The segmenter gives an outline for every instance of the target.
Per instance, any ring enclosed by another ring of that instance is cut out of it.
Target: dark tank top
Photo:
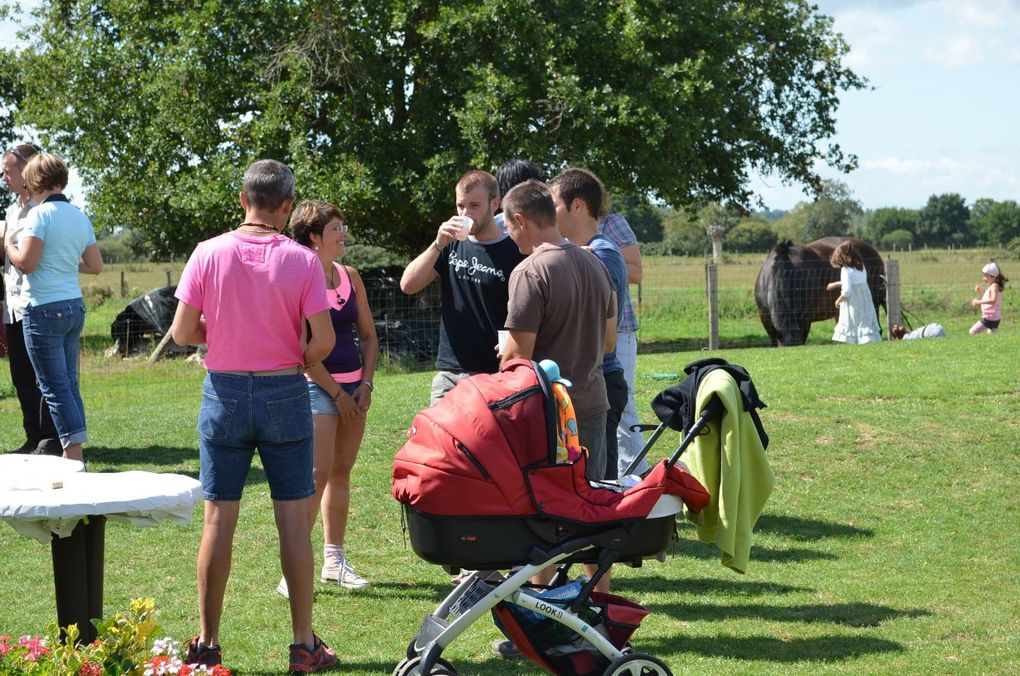
[[[327,289],[327,295],[330,306],[330,316],[336,337],[335,345],[331,353],[323,360],[323,364],[331,374],[341,374],[355,372],[362,368],[359,346],[356,341],[356,323],[358,312],[354,288],[345,266],[334,263],[334,268],[340,276],[340,282],[336,289]]]

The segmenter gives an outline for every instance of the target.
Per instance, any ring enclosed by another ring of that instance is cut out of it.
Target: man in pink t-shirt
[[[205,500],[203,533],[198,558],[200,633],[189,642],[187,662],[210,666],[222,663],[218,637],[241,493],[257,447],[272,497],[280,541],[281,563],[290,592],[293,641],[290,647],[290,671],[320,671],[336,665],[336,654],[312,631],[313,558],[308,523],[308,497],[315,493],[312,478],[312,421],[304,369],[330,354],[335,338],[329,317],[322,266],[314,254],[281,234],[294,201],[294,177],[288,166],[273,160],[259,160],[246,170],[240,199],[246,218],[235,230],[199,243],[184,269],[176,294],[179,302],[170,333],[179,345],[208,345],[203,395],[198,422],[201,479]],[[306,320],[312,332],[306,344],[302,338]]]

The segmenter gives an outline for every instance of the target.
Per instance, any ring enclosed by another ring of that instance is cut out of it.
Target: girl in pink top
[[[981,320],[972,326],[969,332],[972,336],[981,333],[993,334],[998,332],[1001,316],[1002,293],[1008,280],[1002,273],[997,264],[993,261],[982,268],[982,276],[987,288],[983,288],[980,284],[975,286],[975,292],[981,296],[970,301],[971,307],[981,307]]]

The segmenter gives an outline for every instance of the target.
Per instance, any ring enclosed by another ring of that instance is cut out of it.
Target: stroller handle
[[[721,412],[723,407],[722,403],[718,397],[713,395],[703,409],[701,414],[684,437],[680,445],[668,462],[669,466],[673,467],[690,444],[702,431],[708,424],[711,419]]]
[[[667,463],[673,467],[690,444],[703,430],[708,424],[710,420],[722,410],[722,403],[714,394],[702,411],[699,417],[687,432],[677,449]],[[661,423],[653,428],[649,426],[641,425],[641,427],[654,430],[641,451],[630,464],[624,472],[624,476],[630,475],[645,457],[650,449],[655,443],[667,427],[666,423]]]

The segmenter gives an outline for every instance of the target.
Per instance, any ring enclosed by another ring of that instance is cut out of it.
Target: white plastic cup
[[[461,226],[457,233],[456,238],[461,241],[466,241],[473,226],[474,221],[470,217],[464,216],[460,216]]]
[[[497,332],[498,336],[498,354],[503,355],[505,351],[507,344],[509,336],[509,330],[500,330]]]

